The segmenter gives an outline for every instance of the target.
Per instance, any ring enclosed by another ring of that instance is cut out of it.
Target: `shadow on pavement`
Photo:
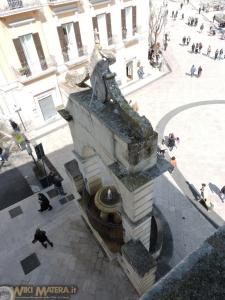
[[[21,173],[17,168],[12,168],[14,169],[8,170],[0,174],[0,210],[2,210],[32,195],[33,193],[28,183],[25,179]]]

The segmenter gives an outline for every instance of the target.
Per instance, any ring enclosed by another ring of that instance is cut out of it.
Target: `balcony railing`
[[[33,65],[28,65],[28,64],[18,69],[16,69],[12,67],[16,76],[20,81],[24,81],[37,77],[41,76],[46,73],[53,71],[56,67],[57,65],[53,56],[43,59],[40,60],[40,69],[36,68],[36,71]]]
[[[25,12],[28,11],[30,11],[38,9],[41,7],[41,1],[39,0],[0,0],[0,17],[3,17],[12,15]]]
[[[96,5],[100,4],[109,3],[112,1],[110,0],[89,0],[89,1],[92,5]]]
[[[77,59],[79,60],[80,57],[87,56],[88,54],[87,50],[87,46],[83,46],[82,48],[78,48],[78,55]],[[65,62],[66,62],[70,63],[69,54],[68,56],[68,51],[62,51],[63,57]]]
[[[71,3],[78,2],[81,0],[47,0],[47,1],[50,5],[54,5],[54,6],[66,3]]]

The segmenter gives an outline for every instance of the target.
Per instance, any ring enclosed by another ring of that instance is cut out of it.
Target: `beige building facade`
[[[138,66],[148,67],[148,21],[149,13],[148,0],[73,0],[0,0],[0,7],[0,116],[3,121],[11,118],[20,123],[17,113],[18,109],[25,124],[33,128],[44,125],[58,117],[55,107],[64,103],[58,87],[59,82],[63,81],[68,70],[77,70],[78,73],[83,71],[88,62],[95,43],[99,41],[103,48],[113,50],[117,61],[112,67],[112,71],[116,72],[118,84],[123,88],[138,81]]]

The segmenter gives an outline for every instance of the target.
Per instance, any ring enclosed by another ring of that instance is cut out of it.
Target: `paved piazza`
[[[212,14],[199,15],[192,5],[184,5],[183,9],[185,17],[182,21],[179,13],[177,21],[170,19],[171,11],[179,9],[179,3],[169,1],[169,19],[166,30],[170,32],[171,39],[167,50],[164,54],[172,72],[166,76],[127,96],[127,100],[131,99],[138,102],[140,114],[147,116],[158,133],[160,138],[171,132],[180,137],[180,143],[178,148],[167,154],[176,156],[178,168],[173,174],[167,173],[157,179],[154,186],[156,211],[161,217],[164,225],[164,247],[159,266],[161,267],[160,276],[181,261],[185,256],[198,247],[208,237],[217,229],[209,222],[210,214],[216,213],[225,220],[225,203],[223,204],[216,193],[218,189],[225,184],[223,177],[225,170],[224,150],[225,146],[224,138],[225,126],[224,118],[225,114],[225,60],[215,60],[204,55],[209,44],[212,46],[212,56],[215,50],[223,47],[224,43],[218,35],[214,37],[208,35],[209,22],[206,17],[212,20]],[[51,200],[54,210],[41,214],[37,212],[38,206],[36,194],[11,207],[10,210],[19,205],[23,213],[11,219],[7,209],[0,212],[1,222],[0,238],[2,242],[0,250],[0,278],[6,278],[4,284],[14,283],[21,284],[77,284],[80,292],[72,299],[93,300],[109,300],[117,299],[126,300],[138,299],[138,295],[118,265],[107,260],[82,220],[75,202],[71,201],[63,205],[60,204],[57,197]],[[67,192],[75,194],[64,171],[64,163],[73,159],[72,148],[72,141],[68,126],[60,120],[57,126],[53,124],[46,129],[41,129],[31,132],[28,136],[38,142],[42,142],[46,153],[52,162],[64,178],[64,187]],[[187,197],[183,187],[186,180],[198,190],[203,182],[212,184],[212,200],[214,204],[214,212],[205,212],[205,216]],[[43,249],[37,242],[34,246],[31,242],[37,223],[48,233],[49,237],[54,243],[54,248]],[[25,276],[19,262],[34,252],[37,256],[41,265]],[[194,63],[197,67],[201,65],[203,69],[202,76],[198,78],[189,76],[190,68]],[[202,54],[190,54],[190,47],[193,42],[202,42],[203,48]],[[190,27],[185,24],[189,15],[199,17],[198,27]],[[191,42],[189,46],[181,46],[183,35],[191,36]],[[198,32],[200,26],[203,21],[205,28],[202,34]],[[182,185],[178,179],[182,178]]]

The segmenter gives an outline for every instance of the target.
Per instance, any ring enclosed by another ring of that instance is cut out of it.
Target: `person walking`
[[[8,160],[6,157],[5,152],[0,146],[0,161],[4,162]]]
[[[199,45],[200,44],[196,43],[195,49],[195,53],[196,55],[199,51]]]
[[[209,44],[207,51],[207,56],[210,56],[211,50],[211,46]]]
[[[201,7],[199,7],[199,11],[198,9],[199,15],[201,12]]]
[[[218,48],[215,52],[214,60],[215,58],[215,61],[218,57],[219,51]]]
[[[190,27],[191,23],[191,17],[189,17],[188,20],[188,24]]]
[[[195,74],[196,69],[195,65],[192,65],[190,73],[191,73],[191,76],[192,78]]]
[[[174,170],[176,166],[177,167],[176,157],[175,159],[174,155],[172,158],[171,156],[170,163],[171,165],[170,172],[171,174]]]
[[[191,37],[189,35],[186,40],[187,45],[189,45],[190,41],[191,41]]]
[[[182,40],[184,46],[186,43],[186,37],[184,36]]]
[[[219,195],[222,201],[225,202],[223,201],[225,198],[225,186],[223,186],[220,191],[220,194]]]
[[[164,50],[165,52],[168,46],[168,43],[165,39],[164,44]]]
[[[194,21],[194,26],[196,27],[198,24],[198,18],[195,18]]]
[[[46,234],[46,231],[44,231],[39,228],[37,228],[35,233],[34,238],[32,242],[32,243],[36,243],[38,241],[41,243],[44,248],[47,248],[47,243],[52,247],[53,247],[53,243],[49,240]]]
[[[205,190],[206,184],[204,183],[202,183],[202,185],[200,189],[200,200],[204,200],[205,202]]]
[[[219,59],[223,59],[223,49],[221,48],[219,52]]]
[[[66,193],[65,193],[62,185],[62,181],[54,172],[50,172],[49,177],[50,183],[53,183],[54,186],[57,191],[60,195],[66,195]]]
[[[12,128],[15,132],[20,132],[20,129],[17,123],[10,119],[9,121]]]
[[[213,23],[214,23],[216,16],[214,14],[213,19]]]
[[[204,28],[204,24],[202,23],[200,27],[200,31],[202,34],[202,32]]]
[[[195,51],[195,44],[193,43],[191,47],[192,51],[193,54]]]
[[[180,4],[180,8],[182,11],[183,5],[183,3]]]
[[[200,54],[203,47],[202,43],[200,41],[199,45],[198,49],[199,47],[199,51],[198,51]]]
[[[198,78],[201,76],[202,72],[202,68],[203,67],[199,66],[198,71]]]
[[[37,211],[41,212],[47,210],[52,210],[53,208],[50,204],[50,203],[47,197],[42,193],[38,193],[38,197],[40,205],[40,209]]]
[[[172,11],[172,18],[174,18],[174,11]]]
[[[184,17],[184,13],[181,14],[181,18],[183,21]]]
[[[178,15],[178,11],[176,11],[174,17],[176,19]]]

